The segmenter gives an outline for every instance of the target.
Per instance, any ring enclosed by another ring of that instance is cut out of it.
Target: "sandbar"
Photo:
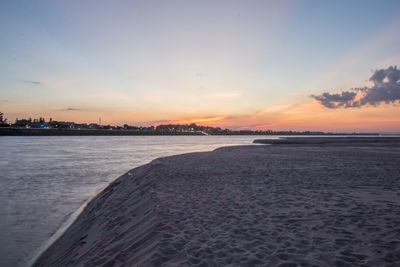
[[[331,138],[299,140],[273,141],[256,141],[272,145],[233,146],[220,148],[210,152],[191,153],[156,159],[150,163],[132,170],[118,178],[92,200],[65,233],[39,257],[33,266],[253,266],[400,266],[400,138],[345,139]]]

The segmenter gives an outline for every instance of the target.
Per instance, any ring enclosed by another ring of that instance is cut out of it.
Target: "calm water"
[[[103,188],[112,181],[129,170],[140,165],[147,163],[158,157],[197,151],[209,151],[221,146],[251,144],[257,136],[143,136],[66,137],[54,136],[56,137],[0,137],[0,230],[0,266],[21,266],[25,264],[45,241],[49,239],[71,215],[75,211],[87,200],[95,195],[97,191]]]

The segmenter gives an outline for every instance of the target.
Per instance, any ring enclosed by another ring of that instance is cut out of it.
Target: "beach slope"
[[[264,145],[225,147],[211,152],[193,153],[157,159],[148,164],[130,171],[119,178],[93,199],[67,231],[39,257],[34,266],[165,266],[188,265],[219,266],[228,265],[253,266],[258,265],[281,266],[381,266],[400,265],[400,139],[394,138],[389,140],[339,140],[327,142],[306,141]]]

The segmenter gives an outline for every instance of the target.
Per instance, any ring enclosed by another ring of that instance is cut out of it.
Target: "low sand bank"
[[[343,143],[336,142],[283,144],[268,146],[247,146],[227,147],[208,152],[187,154],[157,159],[151,163],[135,169],[120,177],[91,201],[70,228],[40,257],[34,266],[100,266],[196,265],[211,266],[231,265],[308,266],[362,266],[400,265],[400,139],[396,139],[376,141],[367,140]]]
[[[268,144],[275,144],[298,145],[324,145],[347,146],[365,146],[369,147],[376,146],[383,147],[394,146],[398,145],[399,141],[399,137],[353,137],[348,137],[288,137],[277,139],[257,139],[253,141],[253,143]]]

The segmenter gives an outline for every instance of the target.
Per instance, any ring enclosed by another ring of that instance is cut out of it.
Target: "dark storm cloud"
[[[318,101],[323,105],[326,107],[331,108],[336,108],[345,106],[352,101],[353,101],[357,93],[348,91],[343,91],[343,92],[336,94],[331,94],[326,92],[321,95],[317,96],[313,95],[310,97],[312,97]]]
[[[343,108],[359,107],[367,105],[371,105],[375,106],[382,103],[393,104],[400,101],[400,70],[395,66],[391,66],[386,69],[375,70],[369,80],[374,84],[372,87],[355,88],[335,94],[333,94],[326,92],[320,95],[311,95],[311,97],[315,99],[328,108],[336,108],[345,107]],[[358,93],[360,97],[356,97]]]

